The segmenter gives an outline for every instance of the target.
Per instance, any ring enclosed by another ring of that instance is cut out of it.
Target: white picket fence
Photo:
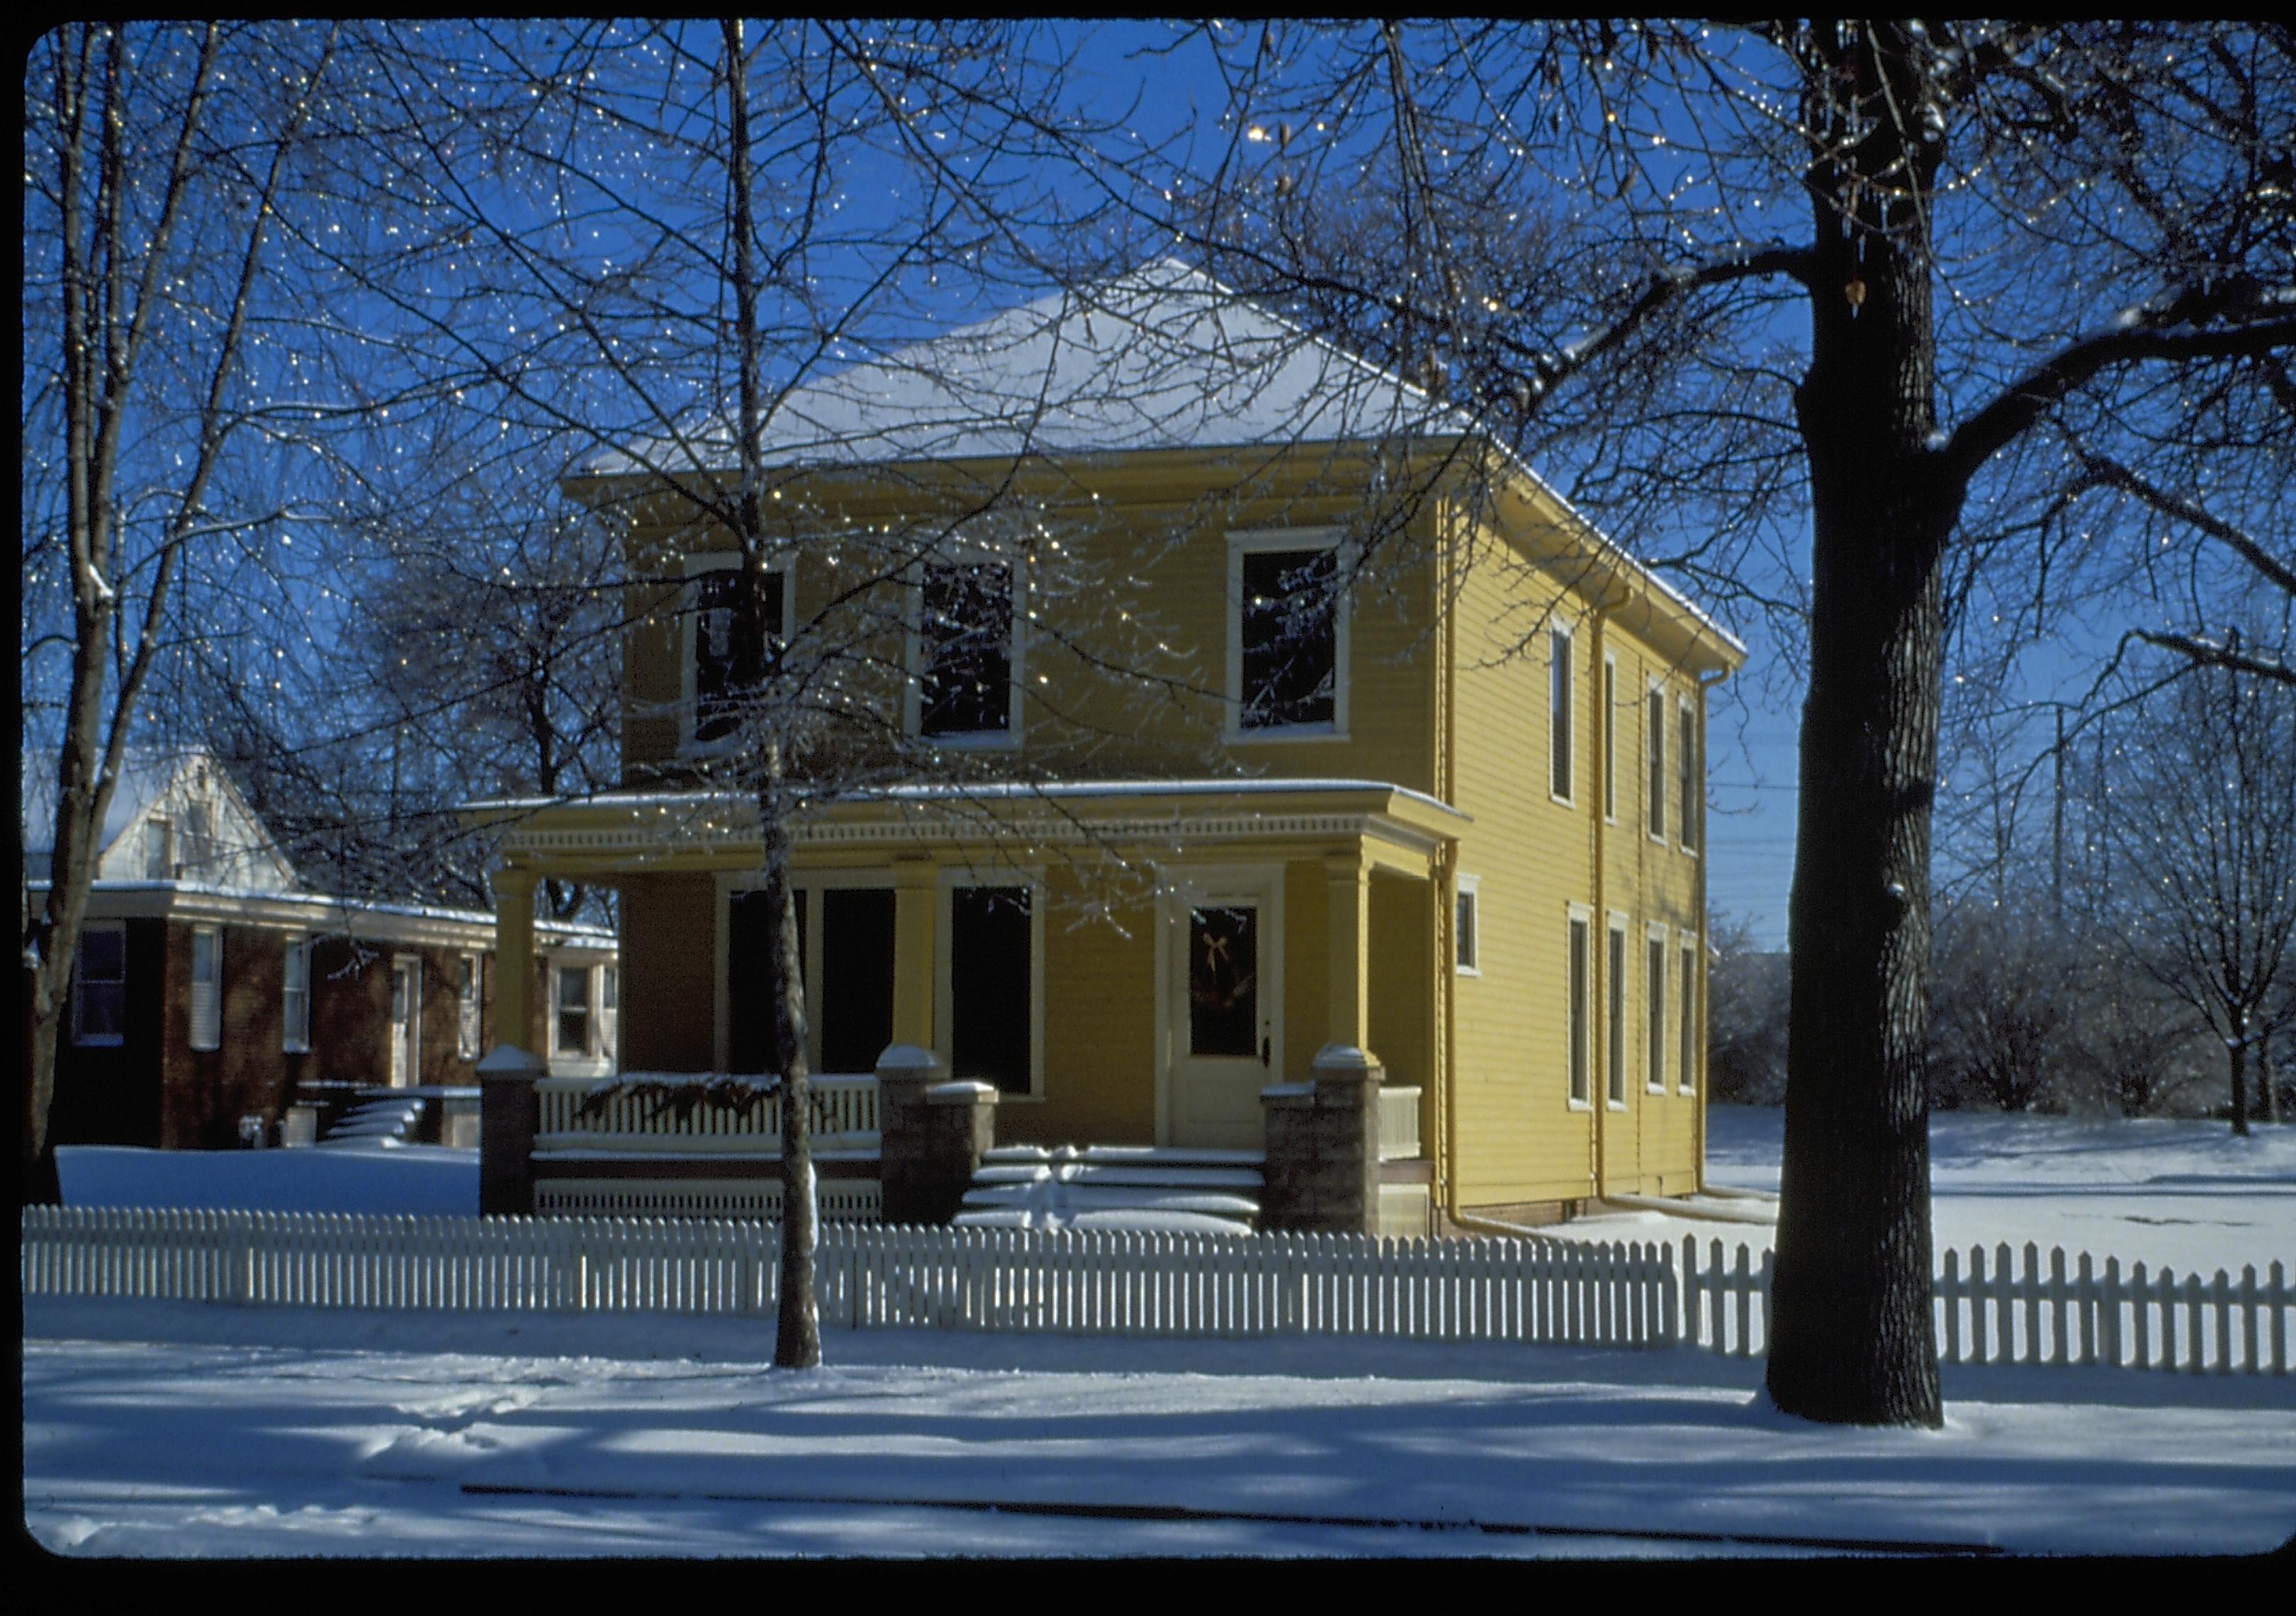
[[[1438,1241],[1282,1234],[1227,1236],[1151,1232],[923,1228],[825,1223],[816,1254],[816,1300],[824,1322],[845,1325],[1175,1336],[1307,1333],[1609,1345],[1692,1344],[1735,1357],[1759,1354],[1767,1338],[1769,1265],[1712,1242],[1702,1263],[1697,1243],[1587,1246],[1545,1241]],[[407,1218],[258,1212],[34,1208],[23,1210],[20,1267],[23,1293],[381,1308],[629,1310],[764,1314],[775,1305],[779,1234],[774,1224],[679,1219]],[[2277,1262],[2267,1279],[2155,1276],[2054,1254],[2046,1275],[2032,1247],[2020,1273],[2004,1246],[1988,1269],[1978,1252],[1965,1276],[1950,1252],[1939,1284],[1941,1356],[1953,1363],[2120,1364],[2138,1368],[2289,1373],[2288,1330],[2296,1298]]]

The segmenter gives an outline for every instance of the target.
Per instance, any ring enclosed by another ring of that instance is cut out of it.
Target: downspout
[[[1603,1040],[1589,1037],[1589,1050],[1595,1055],[1587,1076],[1591,1114],[1589,1180],[1598,1200],[1604,1194],[1605,1138],[1609,1112],[1607,1076],[1611,1053],[1608,1047],[1609,1019],[1606,1009],[1610,995],[1609,915],[1606,903],[1607,823],[1603,804],[1599,800],[1603,769],[1615,770],[1615,708],[1603,686],[1607,622],[1611,608],[1598,602],[1592,611],[1591,687],[1601,712],[1593,742],[1603,748],[1595,790],[1587,794],[1592,845],[1594,924],[1590,927],[1589,953],[1602,962],[1601,988],[1587,1008],[1591,1029],[1603,1029]],[[1590,983],[1597,980],[1597,972],[1588,970]]]
[[[1455,839],[1441,850],[1436,877],[1439,883],[1435,967],[1439,995],[1441,1070],[1431,1087],[1436,1207],[1456,1226],[1458,1220],[1452,1095],[1457,1070],[1456,947],[1456,878],[1459,848]],[[1438,510],[1441,529],[1436,605],[1440,616],[1440,663],[1433,693],[1439,706],[1435,730],[1441,751],[1438,764],[1438,794],[1444,802],[1456,808],[1456,608],[1464,580],[1457,577],[1457,524],[1452,505],[1447,503]]]

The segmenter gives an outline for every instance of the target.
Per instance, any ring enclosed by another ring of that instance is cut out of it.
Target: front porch
[[[1441,1134],[1440,1102],[1450,1000],[1451,855],[1464,816],[1429,798],[1377,782],[1218,781],[949,790],[908,788],[822,806],[798,820],[791,867],[815,1070],[865,1073],[889,1045],[931,1049],[949,1072],[996,1088],[998,1144],[1055,1148],[1070,1144],[1256,1150],[1264,1144],[1262,1090],[1310,1082],[1319,1049],[1365,1050],[1382,1068],[1381,1155],[1407,1138],[1411,1153],[1387,1169],[1400,1196],[1420,1204],[1438,1198]],[[621,1070],[758,1072],[767,1069],[761,915],[754,910],[762,855],[751,802],[730,793],[614,793],[572,803],[474,803],[465,813],[506,824],[498,893],[504,960],[530,947],[532,886],[552,876],[618,887],[623,900]]]

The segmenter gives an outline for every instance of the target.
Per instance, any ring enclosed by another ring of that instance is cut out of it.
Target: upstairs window
[[[1648,693],[1646,726],[1648,751],[1648,834],[1653,839],[1663,841],[1666,834],[1666,794],[1669,783],[1666,767],[1666,708],[1664,690],[1654,686]]]
[[[764,576],[766,638],[758,643],[754,619],[747,619],[739,608],[745,575],[731,558],[712,557],[708,570],[697,571],[689,587],[692,598],[687,621],[693,742],[706,742],[725,739],[737,729],[744,702],[742,686],[744,669],[760,677],[788,636],[789,578],[785,569],[770,570]]]
[[[1557,628],[1549,633],[1550,685],[1550,791],[1554,799],[1567,804],[1573,800],[1573,759],[1571,636],[1567,630]]]
[[[1013,731],[1015,669],[1014,605],[1012,568],[1000,562],[929,565],[923,576],[920,636],[917,734],[933,739],[1009,738]]]
[[[155,815],[146,820],[144,828],[144,874],[146,880],[165,881],[173,879],[174,871],[171,823],[166,816]]]
[[[1278,733],[1291,729],[1329,735],[1344,730],[1346,722],[1347,624],[1341,591],[1337,550],[1330,545],[1307,546],[1250,539],[1234,542],[1231,551],[1230,691],[1234,732]]]
[[[206,802],[193,802],[184,807],[180,851],[184,874],[193,881],[212,881],[217,877],[213,865],[216,853],[211,809]]]
[[[78,946],[72,998],[73,1043],[84,1046],[117,1046],[123,1043],[127,1004],[125,926],[118,923],[88,923],[83,930]]]
[[[1678,734],[1677,755],[1680,797],[1679,839],[1684,850],[1694,851],[1698,845],[1698,828],[1702,804],[1697,765],[1695,713],[1686,701],[1677,708]]]
[[[1603,662],[1602,682],[1601,744],[1603,751],[1602,770],[1603,812],[1606,822],[1615,823],[1617,812],[1616,768],[1616,743],[1618,721],[1617,664],[1614,657],[1605,656]]]
[[[307,1053],[310,1047],[310,942],[308,938],[291,937],[285,940],[283,958],[283,1023],[282,1048],[288,1053]]]
[[[192,985],[189,1046],[196,1051],[210,1051],[220,1047],[221,937],[217,928],[197,927],[192,933]]]
[[[1479,975],[1479,883],[1476,877],[1457,877],[1455,912],[1455,972],[1463,975]]]

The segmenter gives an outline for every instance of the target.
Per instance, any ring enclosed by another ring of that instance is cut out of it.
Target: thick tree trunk
[[[1802,725],[1797,861],[1791,900],[1791,1038],[1767,1389],[1781,1410],[1829,1422],[1937,1426],[1942,1420],[1933,1327],[1925,1058],[1931,940],[1929,879],[1944,627],[1940,562],[1961,499],[1934,447],[1934,350],[1928,265],[1919,224],[1833,169],[1812,171],[1819,227],[1811,287],[1812,362],[1796,398],[1812,477],[1814,531],[1809,684]],[[1895,160],[1885,129],[1845,159],[1864,173],[1887,173]],[[1860,74],[1880,70],[1859,45],[1853,50]]]
[[[2235,1013],[2233,1022],[2234,1036],[2227,1040],[2228,1071],[2230,1086],[2232,1133],[2245,1137],[2250,1132],[2246,1078],[2249,1040],[2245,1018]]]

